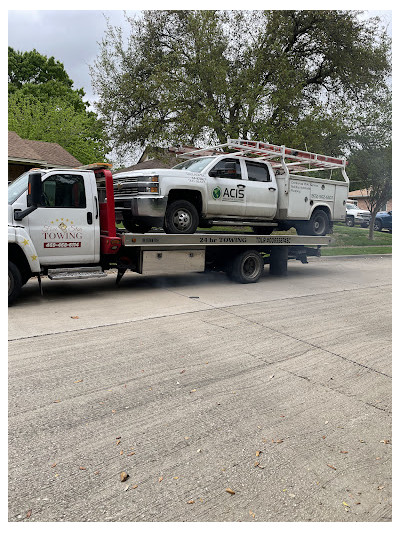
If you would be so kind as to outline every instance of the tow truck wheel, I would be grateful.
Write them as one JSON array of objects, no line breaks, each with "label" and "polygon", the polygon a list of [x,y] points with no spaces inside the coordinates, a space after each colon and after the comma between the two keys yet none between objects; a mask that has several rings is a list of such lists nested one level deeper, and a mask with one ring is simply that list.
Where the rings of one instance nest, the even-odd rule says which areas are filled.
[{"label": "tow truck wheel", "polygon": [[241,253],[234,257],[233,261],[228,265],[227,272],[228,276],[234,281],[242,283],[256,283],[264,271],[264,261],[261,255],[256,250],[248,250]]},{"label": "tow truck wheel", "polygon": [[195,233],[199,223],[199,216],[196,207],[188,201],[184,200],[176,200],[167,206],[164,229],[167,234],[190,234]]},{"label": "tow truck wheel", "polygon": [[22,284],[22,280],[20,272],[16,265],[10,261],[8,261],[8,305],[12,304],[19,294],[21,290]]}]

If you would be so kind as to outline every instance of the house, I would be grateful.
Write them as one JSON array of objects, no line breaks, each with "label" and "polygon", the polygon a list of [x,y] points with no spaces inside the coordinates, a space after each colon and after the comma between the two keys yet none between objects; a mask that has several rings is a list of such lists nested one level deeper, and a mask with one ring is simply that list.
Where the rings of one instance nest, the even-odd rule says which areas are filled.
[{"label": "house", "polygon": [[81,163],[65,149],[56,143],[23,139],[15,132],[9,130],[8,135],[8,180],[13,181],[23,173],[32,168],[72,168],[81,166]]},{"label": "house", "polygon": [[[362,209],[369,210],[368,204],[369,194],[367,189],[358,190],[349,192],[348,197],[349,200],[356,204],[358,208]],[[386,205],[381,208],[381,211],[392,211],[392,198],[386,203]]]},{"label": "house", "polygon": [[[156,148],[150,147],[146,148],[136,164],[128,167],[119,169],[113,173],[116,174],[122,172],[146,169],[170,168],[184,161],[182,158],[177,158],[178,155],[196,150],[196,147],[190,146],[171,146],[167,148]],[[210,151],[201,153],[201,156],[214,155],[218,152],[210,150]]]}]

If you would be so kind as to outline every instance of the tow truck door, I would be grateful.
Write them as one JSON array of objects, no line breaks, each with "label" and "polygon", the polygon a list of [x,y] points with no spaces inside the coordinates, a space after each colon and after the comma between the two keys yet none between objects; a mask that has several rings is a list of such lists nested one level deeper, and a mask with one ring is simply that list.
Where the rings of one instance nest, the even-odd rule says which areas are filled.
[{"label": "tow truck door", "polygon": [[43,184],[42,205],[24,219],[24,223],[28,225],[30,234],[41,264],[47,265],[83,263],[90,263],[98,261],[98,250],[95,249],[97,230],[99,222],[97,203],[92,187],[92,172],[63,171],[48,172],[44,177]]}]

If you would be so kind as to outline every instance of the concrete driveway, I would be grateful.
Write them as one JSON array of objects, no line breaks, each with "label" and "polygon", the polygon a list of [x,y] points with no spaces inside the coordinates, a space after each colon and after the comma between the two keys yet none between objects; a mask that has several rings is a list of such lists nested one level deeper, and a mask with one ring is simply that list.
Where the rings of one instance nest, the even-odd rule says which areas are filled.
[{"label": "concrete driveway", "polygon": [[391,256],[312,259],[308,265],[292,262],[286,278],[269,277],[268,270],[256,285],[238,285],[216,273],[156,278],[127,274],[116,288],[113,275],[103,280],[65,282],[43,281],[44,295],[39,295],[36,281],[29,282],[17,304],[9,309],[9,521],[191,521],[279,521],[391,521]]}]

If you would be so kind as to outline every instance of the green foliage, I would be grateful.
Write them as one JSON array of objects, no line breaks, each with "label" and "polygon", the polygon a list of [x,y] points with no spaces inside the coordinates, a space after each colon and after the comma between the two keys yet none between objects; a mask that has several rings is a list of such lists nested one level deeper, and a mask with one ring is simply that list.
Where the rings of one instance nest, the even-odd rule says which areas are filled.
[{"label": "green foliage", "polygon": [[110,26],[101,44],[100,54],[91,70],[93,84],[99,95],[98,110],[105,117],[117,146],[121,150],[147,144],[160,145],[175,143],[203,144],[225,142],[228,137],[254,138],[308,149],[317,152],[339,154],[357,140],[348,136],[362,135],[356,111],[349,129],[348,110],[369,109],[390,72],[389,53],[390,43],[375,19],[361,20],[354,11],[213,11],[209,10],[175,11],[144,11],[142,18],[130,19],[131,33],[126,46],[120,29]]},{"label": "green foliage", "polygon": [[48,58],[40,54],[35,50],[23,53],[15,51],[9,47],[9,87],[8,126],[9,130],[14,131],[23,138],[27,139],[58,143],[81,162],[85,164],[100,160],[105,162],[109,147],[103,123],[94,112],[88,109],[89,104],[83,100],[84,94],[83,89],[76,90],[72,89],[73,81],[68,77],[63,65],[52,57]]}]

